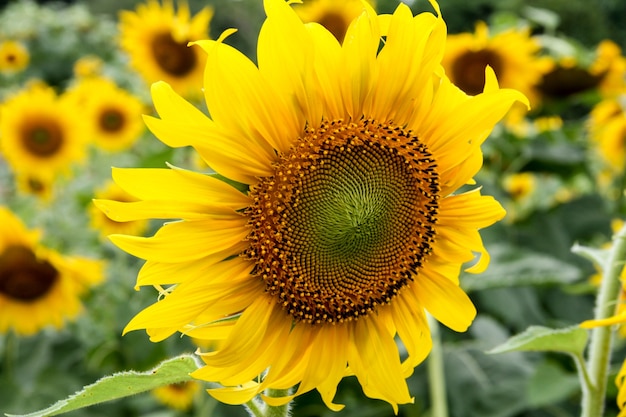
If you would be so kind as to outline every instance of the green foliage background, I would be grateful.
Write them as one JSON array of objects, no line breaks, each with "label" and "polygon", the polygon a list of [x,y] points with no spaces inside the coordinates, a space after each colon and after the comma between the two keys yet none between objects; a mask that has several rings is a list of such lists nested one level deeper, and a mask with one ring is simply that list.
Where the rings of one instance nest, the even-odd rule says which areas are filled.
[{"label": "green foliage background", "polygon": [[[485,353],[530,326],[567,327],[592,317],[595,288],[587,280],[596,271],[590,262],[572,253],[571,247],[576,243],[599,247],[611,238],[610,220],[625,215],[621,203],[595,187],[593,157],[585,129],[586,117],[597,98],[594,94],[572,97],[545,112],[564,116],[564,128],[521,140],[498,128],[485,145],[485,167],[478,180],[485,190],[520,215],[484,231],[483,236],[493,260],[487,272],[477,276],[463,275],[461,281],[480,313],[467,334],[457,334],[442,327],[448,400],[451,417],[567,417],[579,414],[580,388],[574,365],[569,357],[555,353],[519,352],[496,354]],[[149,290],[133,291],[134,280],[141,263],[98,239],[85,214],[95,187],[110,177],[110,166],[163,167],[166,162],[182,165],[190,161],[186,150],[172,151],[146,133],[137,147],[125,155],[107,155],[94,152],[89,165],[59,190],[59,197],[44,211],[32,198],[0,192],[1,202],[21,214],[28,224],[45,228],[47,245],[66,252],[99,256],[109,261],[106,283],[94,290],[85,301],[86,313],[59,332],[47,331],[25,339],[11,334],[0,336],[0,412],[24,413],[43,408],[106,375],[129,369],[147,371],[164,359],[196,349],[187,339],[171,338],[158,344],[150,343],[144,333],[134,332],[121,337],[123,327],[139,310],[155,301],[157,295]],[[441,8],[451,33],[473,30],[475,20],[500,22],[519,18],[532,22],[538,34],[547,32],[570,40],[583,50],[591,51],[600,40],[610,38],[626,49],[626,2],[614,0],[597,1],[593,6],[586,0],[440,0]],[[60,86],[71,76],[71,63],[82,54],[96,49],[109,64],[110,73],[122,84],[139,91],[136,78],[125,72],[124,60],[114,48],[116,11],[134,8],[137,1],[113,0],[80,2],[90,37],[55,45],[44,45],[32,54],[39,64],[34,75]],[[242,408],[218,404],[207,395],[197,395],[193,409],[185,413],[164,408],[147,393],[77,411],[69,415],[91,417],[107,416],[150,417],[199,416],[234,417],[247,415]],[[210,33],[214,37],[230,26],[240,29],[230,42],[254,59],[256,36],[264,15],[261,0],[189,0],[193,11],[211,3],[215,10]],[[346,378],[341,384],[335,402],[347,404],[339,414],[327,410],[315,392],[297,399],[294,416],[380,417],[394,415],[388,404],[365,398],[354,378]],[[503,172],[530,171],[543,178],[532,200],[523,207],[516,206],[501,186]],[[400,417],[428,416],[430,405],[426,366],[419,366],[408,382],[416,404],[400,406]],[[615,374],[626,353],[624,339],[616,340],[613,368]],[[58,24],[67,30],[72,24],[61,5],[51,5],[57,12]],[[610,382],[606,416],[616,416],[615,388]],[[563,188],[573,190],[573,198],[560,203],[554,196]],[[551,27],[537,21],[537,9],[556,19]],[[5,188],[10,175],[8,168],[0,163],[0,185]],[[380,11],[393,11],[396,0],[383,0],[377,5]],[[424,0],[411,5],[414,11],[431,10]],[[15,88],[5,81],[0,93]],[[44,58],[55,48],[54,59]]]}]

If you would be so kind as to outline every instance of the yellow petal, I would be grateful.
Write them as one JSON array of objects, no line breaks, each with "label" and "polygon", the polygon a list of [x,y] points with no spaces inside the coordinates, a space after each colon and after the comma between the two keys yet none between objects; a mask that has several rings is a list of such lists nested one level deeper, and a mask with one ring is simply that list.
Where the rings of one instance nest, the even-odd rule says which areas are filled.
[{"label": "yellow petal", "polygon": [[347,113],[356,121],[363,116],[363,106],[377,79],[375,60],[380,41],[380,30],[377,16],[372,7],[363,2],[364,12],[350,24],[345,36],[342,49],[342,92]]},{"label": "yellow petal", "polygon": [[453,330],[460,332],[466,331],[476,315],[476,310],[473,304],[465,292],[448,278],[440,275],[435,271],[429,270],[426,268],[414,279],[415,295],[421,305],[433,316],[442,323]]},{"label": "yellow petal", "polygon": [[174,222],[164,225],[154,236],[149,238],[120,235],[113,235],[109,236],[112,242],[125,251],[139,258],[165,262],[183,262],[190,261],[233,248],[247,236],[246,219],[241,216],[241,219],[226,220],[203,219]]},{"label": "yellow petal", "polygon": [[423,309],[411,290],[403,291],[398,297],[396,297],[390,306],[394,323],[396,326],[399,338],[401,339],[408,352],[408,357],[403,365],[405,369],[404,376],[406,378],[412,374],[414,368],[426,358],[432,347],[432,341],[430,334],[429,327]]},{"label": "yellow petal", "polygon": [[218,401],[225,404],[238,405],[246,403],[255,397],[263,389],[260,384],[254,381],[250,381],[240,387],[231,387],[208,389],[207,392]]},{"label": "yellow petal", "polygon": [[360,318],[355,324],[353,337],[350,346],[349,363],[363,389],[364,393],[369,397],[385,400],[391,404],[396,415],[398,411],[398,404],[412,403],[413,399],[409,394],[407,385],[404,379],[397,346],[393,338],[376,317],[368,317]]},{"label": "yellow petal", "polygon": [[236,210],[249,206],[249,197],[223,181],[213,176],[175,168],[171,169],[134,169],[112,168],[112,176],[116,183],[122,187],[128,193],[142,200],[162,200],[164,195],[169,196],[173,200],[184,201],[206,206],[216,206],[229,207]]},{"label": "yellow petal", "polygon": [[304,126],[299,120],[294,120],[294,114],[262,76],[257,67],[241,52],[221,42],[215,41],[199,41],[195,43],[207,52],[207,65],[205,70],[204,87],[205,99],[213,120],[221,126],[263,146],[269,145],[280,152],[286,152]]},{"label": "yellow petal", "polygon": [[465,193],[453,196],[440,200],[440,210],[438,217],[440,224],[444,224],[450,227],[457,225],[461,225],[464,227],[480,229],[488,226],[503,218],[506,213],[500,204],[492,196],[481,196],[479,188]]},{"label": "yellow petal", "polygon": [[244,184],[253,184],[257,182],[256,177],[271,175],[270,163],[271,159],[269,155],[270,150],[263,148],[257,143],[233,136],[232,132],[225,133],[216,127],[209,128],[206,126],[167,121],[150,117],[144,117],[144,121],[153,134],[170,147],[193,146],[212,169],[229,178]]},{"label": "yellow petal", "polygon": [[301,21],[289,5],[284,0],[263,0],[267,17],[260,30],[257,51],[259,69],[265,78],[281,98],[285,98],[290,105],[293,120],[299,121],[293,127],[291,134],[294,139],[304,125],[305,120],[316,126],[320,123],[322,109],[314,94],[309,94],[307,83],[313,68],[312,64],[314,52],[310,37]]}]

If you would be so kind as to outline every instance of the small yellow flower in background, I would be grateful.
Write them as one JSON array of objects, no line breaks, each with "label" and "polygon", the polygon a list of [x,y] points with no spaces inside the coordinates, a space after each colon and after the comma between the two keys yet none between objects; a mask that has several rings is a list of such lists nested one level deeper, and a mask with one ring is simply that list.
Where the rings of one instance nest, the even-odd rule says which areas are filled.
[{"label": "small yellow flower in background", "polygon": [[550,58],[538,56],[542,46],[531,36],[530,29],[511,29],[495,34],[490,34],[488,26],[483,22],[477,22],[474,33],[449,34],[442,63],[452,82],[468,94],[473,95],[480,93],[485,82],[485,68],[488,64],[493,68],[501,87],[516,89],[528,97],[532,108],[536,107],[541,97],[536,90],[537,85],[541,82],[542,76],[552,69],[554,64]]},{"label": "small yellow flower in background", "polygon": [[[306,0],[301,4],[294,5],[294,10],[302,20],[304,22],[316,22],[322,25],[336,37],[342,43],[347,30],[351,22],[361,14],[362,10],[362,0],[345,0],[341,1],[331,0]],[[368,3],[375,8],[375,1],[369,0]]]},{"label": "small yellow flower in background", "polygon": [[[265,0],[266,18],[258,38],[258,66],[237,50],[223,43],[228,31],[217,41],[196,42],[208,54],[203,93],[211,118],[180,97],[166,82],[152,85],[153,100],[160,118],[146,117],[146,124],[159,139],[173,147],[193,146],[211,168],[230,181],[173,167],[166,169],[113,169],[113,179],[142,202],[94,201],[113,220],[125,221],[150,218],[181,219],[164,225],[152,238],[112,235],[111,240],[122,249],[146,261],[138,276],[137,286],[169,286],[160,300],[134,317],[124,330],[146,329],[152,341],[160,341],[178,332],[206,341],[218,341],[217,350],[200,355],[207,365],[192,374],[197,379],[221,383],[224,387],[208,390],[216,399],[229,404],[243,404],[265,390],[298,387],[291,395],[263,399],[270,404],[279,405],[316,388],[327,406],[336,411],[344,407],[333,402],[339,381],[354,374],[368,397],[385,400],[393,406],[413,402],[405,380],[432,349],[425,311],[455,331],[465,331],[476,316],[475,307],[458,283],[462,264],[477,260],[468,272],[481,272],[490,261],[478,231],[505,217],[504,209],[492,197],[482,196],[479,189],[455,195],[460,187],[471,182],[482,164],[481,143],[515,102],[528,102],[517,90],[500,89],[493,71],[487,69],[484,91],[468,97],[445,77],[440,64],[446,40],[446,26],[434,1],[437,14],[425,13],[414,16],[406,5],[400,4],[392,16],[381,17],[365,2],[359,17],[351,22],[343,45],[322,25],[305,25],[284,0]],[[401,357],[395,337],[405,345],[407,354]]]},{"label": "small yellow flower in background", "polygon": [[27,194],[35,196],[41,200],[47,202],[51,200],[54,194],[55,176],[49,172],[44,171],[40,172],[34,172],[16,173],[15,178],[17,189],[20,193]]},{"label": "small yellow flower in background", "polygon": [[71,164],[81,161],[85,157],[87,131],[83,119],[75,116],[81,111],[66,95],[57,96],[52,88],[39,84],[35,84],[11,97],[2,105],[0,121],[0,148],[4,157],[17,175],[33,173],[48,178],[69,172]]},{"label": "small yellow flower in background", "polygon": [[511,196],[515,200],[521,200],[529,196],[536,189],[536,180],[535,175],[529,172],[518,173],[513,174],[505,178],[504,183],[504,188]]},{"label": "small yellow flower in background", "polygon": [[[147,220],[144,219],[120,222],[112,220],[93,205],[89,207],[90,222],[91,226],[96,230],[100,232],[102,239],[106,239],[108,235],[117,234],[140,235],[146,231],[148,224]],[[101,188],[96,191],[94,196],[98,199],[108,199],[126,202],[134,202],[139,200],[126,192],[114,182],[110,181]]]},{"label": "small yellow flower in background", "polygon": [[130,148],[137,140],[145,128],[142,118],[147,109],[140,99],[127,91],[119,87],[111,80],[101,77],[90,77],[79,80],[78,84],[66,93],[72,95],[86,120],[91,128],[89,137],[96,146],[107,151],[118,152]]},{"label": "small yellow flower in background", "polygon": [[15,73],[20,72],[27,68],[30,61],[30,55],[28,49],[20,42],[12,40],[6,40],[1,42],[0,43],[0,73]]},{"label": "small yellow flower in background", "polygon": [[74,319],[82,310],[80,296],[90,287],[103,281],[103,266],[102,262],[79,257],[64,256],[39,244],[40,232],[27,230],[21,221],[8,209],[0,206],[0,334],[12,330],[21,335],[31,335],[50,325],[60,329],[66,320]]},{"label": "small yellow flower in background", "polygon": [[73,72],[75,77],[79,79],[84,78],[95,77],[100,75],[104,64],[101,58],[94,55],[88,55],[80,58],[74,63]]},{"label": "small yellow flower in background", "polygon": [[518,138],[522,139],[538,135],[542,133],[557,131],[563,127],[563,119],[559,116],[543,116],[532,119],[526,118],[521,112],[517,112],[514,114],[510,114],[507,118],[506,128]]},{"label": "small yellow flower in background", "polygon": [[153,390],[152,393],[159,402],[171,408],[181,411],[186,411],[191,409],[195,395],[200,392],[201,387],[199,383],[195,381],[187,381],[181,383],[171,384],[159,387]]},{"label": "small yellow flower in background", "polygon": [[206,57],[198,46],[188,46],[188,42],[200,39],[208,39],[209,25],[213,12],[211,8],[205,8],[191,18],[187,2],[180,1],[176,12],[172,0],[164,0],[162,5],[156,0],[149,0],[145,3],[138,5],[135,12],[125,11],[120,12],[120,46],[130,57],[130,64],[145,80],[147,84],[162,80],[171,85],[176,92],[190,98],[201,98],[200,90]]}]

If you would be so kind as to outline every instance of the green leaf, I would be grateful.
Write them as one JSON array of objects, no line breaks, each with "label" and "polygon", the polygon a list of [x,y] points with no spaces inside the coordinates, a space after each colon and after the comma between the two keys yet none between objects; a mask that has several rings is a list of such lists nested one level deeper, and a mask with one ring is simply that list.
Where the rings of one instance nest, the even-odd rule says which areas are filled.
[{"label": "green leaf", "polygon": [[23,415],[4,414],[9,417],[42,417],[53,416],[112,400],[119,399],[151,390],[160,386],[187,381],[192,379],[189,374],[199,368],[192,355],[186,354],[165,361],[150,371],[144,372],[126,371],[105,377],[90,385],[86,386],[80,391],[66,399],[59,401],[46,409]]},{"label": "green leaf", "polygon": [[539,365],[529,382],[528,391],[528,398],[530,405],[534,408],[538,408],[553,405],[565,400],[580,392],[580,379],[576,373],[568,372],[563,369],[560,364],[552,361],[546,361]]},{"label": "green leaf", "polygon": [[491,354],[518,351],[547,351],[567,353],[577,356],[581,356],[587,343],[588,335],[588,331],[577,326],[560,329],[553,329],[541,326],[531,326],[522,333],[512,337],[504,343],[486,352]]},{"label": "green leaf", "polygon": [[581,273],[578,268],[551,256],[509,245],[504,245],[490,248],[491,260],[489,268],[485,272],[476,275],[470,274],[463,274],[461,281],[462,287],[467,291],[473,291],[486,289],[518,286],[539,285],[562,283],[571,283],[581,278]]},{"label": "green leaf", "polygon": [[600,249],[583,246],[576,243],[572,248],[572,252],[577,254],[589,260],[599,267],[603,267],[608,259],[610,251],[607,249]]}]

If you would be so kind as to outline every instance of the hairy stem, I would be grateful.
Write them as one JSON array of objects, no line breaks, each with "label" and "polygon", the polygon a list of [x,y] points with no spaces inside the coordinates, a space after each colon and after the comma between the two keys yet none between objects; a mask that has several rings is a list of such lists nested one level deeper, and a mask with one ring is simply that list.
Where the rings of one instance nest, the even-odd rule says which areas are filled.
[{"label": "hairy stem", "polygon": [[[613,330],[612,326],[603,326],[592,329],[587,366],[591,387],[583,385],[582,410],[581,417],[595,417],[603,415],[609,363],[610,359]],[[601,320],[615,315],[621,287],[620,277],[626,257],[626,225],[614,235],[612,248],[603,270],[603,275],[596,301],[595,320]]]}]

